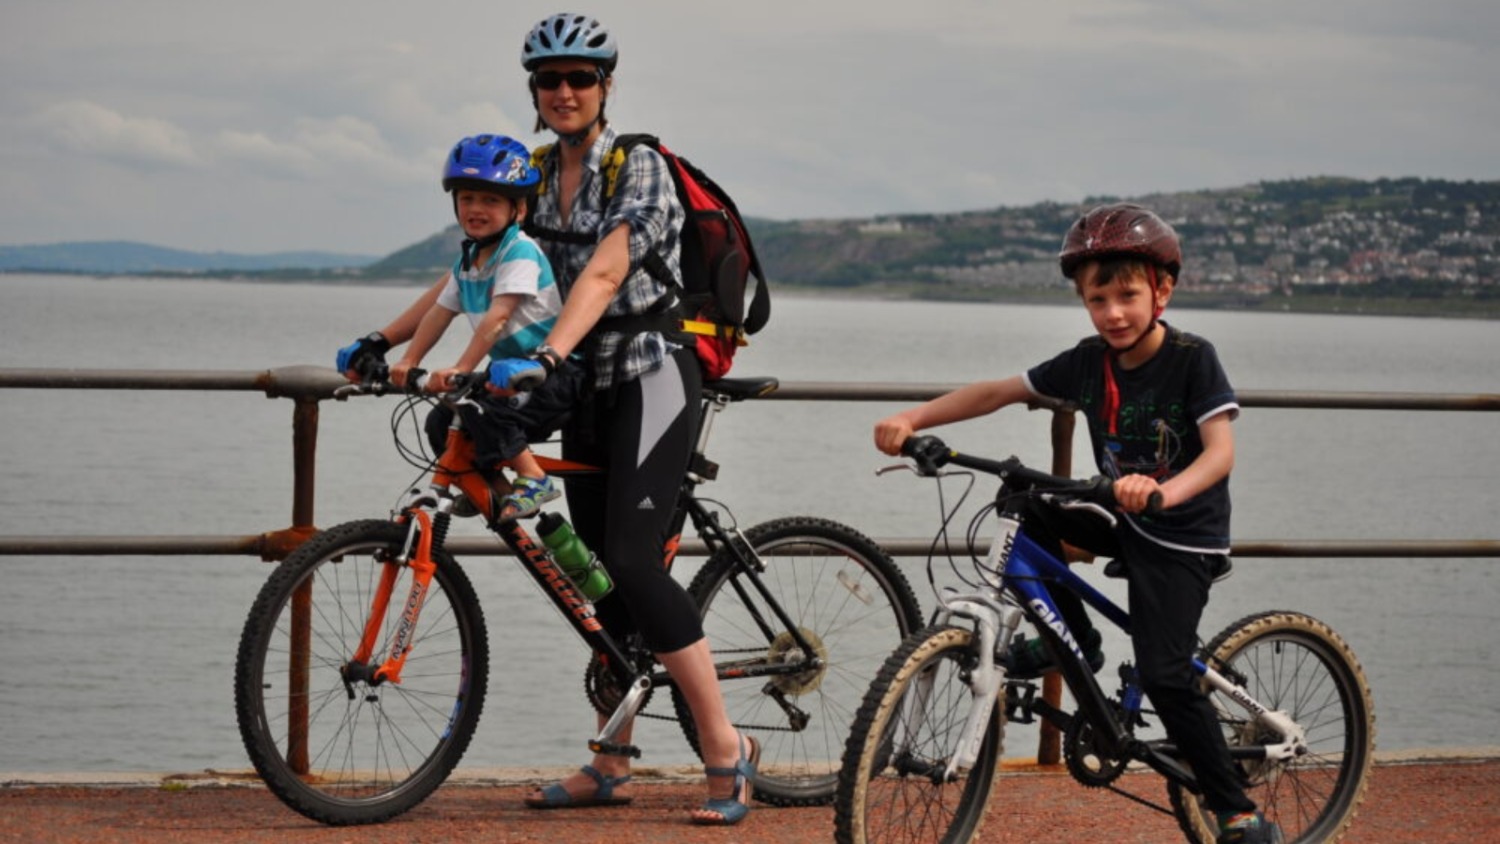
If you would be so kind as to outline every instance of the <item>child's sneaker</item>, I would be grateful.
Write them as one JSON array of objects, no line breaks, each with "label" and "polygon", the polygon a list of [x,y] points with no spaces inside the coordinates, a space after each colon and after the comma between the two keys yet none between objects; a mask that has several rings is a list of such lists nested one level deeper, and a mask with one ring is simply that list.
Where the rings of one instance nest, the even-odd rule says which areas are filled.
[{"label": "child's sneaker", "polygon": [[1262,813],[1257,811],[1221,816],[1219,821],[1220,831],[1216,840],[1217,844],[1283,844],[1283,838],[1278,825],[1265,819]]},{"label": "child's sneaker", "polygon": [[[1035,679],[1048,672],[1057,669],[1040,636],[1014,640],[1006,654],[1001,656],[1000,661],[1007,669],[1008,679],[1019,680]],[[1102,667],[1105,660],[1102,650],[1102,635],[1096,627],[1083,635],[1082,648],[1090,668],[1096,674]]]},{"label": "child's sneaker", "polygon": [[511,492],[502,501],[500,520],[507,521],[535,515],[543,504],[559,497],[560,493],[548,476],[537,479],[517,476],[513,482]]}]

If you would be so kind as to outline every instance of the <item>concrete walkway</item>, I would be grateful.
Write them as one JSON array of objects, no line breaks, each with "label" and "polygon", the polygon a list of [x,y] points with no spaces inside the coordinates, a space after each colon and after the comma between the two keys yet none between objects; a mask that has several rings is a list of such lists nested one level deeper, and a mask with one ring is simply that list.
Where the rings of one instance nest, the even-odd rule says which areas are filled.
[{"label": "concrete walkway", "polygon": [[[0,842],[286,842],[359,842],[363,844],[464,841],[584,844],[591,842],[827,842],[832,839],[833,812],[831,808],[779,809],[759,805],[743,825],[729,830],[689,826],[686,814],[702,800],[702,782],[692,770],[638,769],[634,804],[620,808],[543,812],[525,809],[521,801],[534,782],[550,780],[557,771],[462,771],[420,807],[395,821],[374,827],[332,828],[313,823],[286,808],[250,776],[211,772],[193,775],[9,776],[0,788]],[[1480,753],[1382,755],[1357,820],[1345,841],[1351,844],[1444,843],[1494,840],[1500,825],[1500,750],[1488,749]],[[1183,840],[1173,819],[1104,791],[1083,788],[1061,771],[1029,768],[1006,774],[995,791],[980,840],[987,844],[1119,842],[1159,843]],[[1130,773],[1119,781],[1125,790],[1157,802],[1166,802],[1160,778],[1150,773]]]}]

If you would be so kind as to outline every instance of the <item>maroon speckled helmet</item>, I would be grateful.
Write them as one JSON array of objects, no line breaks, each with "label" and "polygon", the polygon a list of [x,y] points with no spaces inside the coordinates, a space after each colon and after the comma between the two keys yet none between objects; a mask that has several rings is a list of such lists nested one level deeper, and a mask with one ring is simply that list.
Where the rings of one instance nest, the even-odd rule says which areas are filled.
[{"label": "maroon speckled helmet", "polygon": [[1096,207],[1084,214],[1067,232],[1058,258],[1064,276],[1072,278],[1079,265],[1088,260],[1116,256],[1134,256],[1165,267],[1175,279],[1180,271],[1182,255],[1178,237],[1172,227],[1151,211],[1138,205],[1127,203],[1115,203]]}]

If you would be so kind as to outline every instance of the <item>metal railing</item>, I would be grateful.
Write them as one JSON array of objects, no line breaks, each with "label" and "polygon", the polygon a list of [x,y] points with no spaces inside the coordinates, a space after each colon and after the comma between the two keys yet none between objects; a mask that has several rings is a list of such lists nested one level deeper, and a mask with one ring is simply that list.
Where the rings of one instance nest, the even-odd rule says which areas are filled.
[{"label": "metal railing", "polygon": [[[282,559],[314,533],[315,464],[320,403],[334,398],[334,390],[348,382],[331,368],[296,366],[263,371],[117,370],[76,369],[0,369],[0,389],[57,389],[254,391],[293,400],[293,477],[292,526],[255,535],[177,536],[0,536],[0,556],[79,555],[251,555],[269,561]],[[1448,540],[1272,540],[1236,541],[1232,552],[1239,557],[1443,557],[1500,558],[1500,539]],[[1241,391],[1236,394],[1242,407],[1344,410],[1500,411],[1500,394],[1437,394],[1362,392]],[[785,383],[762,401],[824,401],[921,402],[956,388],[961,384],[855,383],[810,381]],[[1052,416],[1053,473],[1070,476],[1075,413],[1068,407],[1053,407]],[[931,538],[876,537],[876,541],[894,557],[926,557]],[[448,547],[460,554],[509,555],[509,549],[484,538],[453,537]],[[1060,757],[1060,740],[1054,728],[1044,727],[1039,741],[1038,762],[1054,765]],[[1061,681],[1054,672],[1044,681],[1043,695],[1054,706],[1061,701]],[[701,556],[706,550],[700,540],[685,540],[678,553]],[[971,550],[981,554],[988,548],[983,539]]]},{"label": "metal railing", "polygon": [[[315,466],[320,404],[347,382],[332,369],[308,365],[257,371],[47,369],[0,369],[0,389],[49,389],[251,391],[293,400],[293,482],[292,525],[257,535],[169,536],[156,535],[0,536],[0,556],[77,555],[250,555],[269,561],[282,559],[314,531]],[[1500,557],[1500,540],[1272,540],[1236,541],[1232,552],[1239,557]],[[1500,411],[1500,394],[1446,394],[1355,392],[1241,391],[1237,394],[1242,407],[1348,410]],[[807,381],[783,383],[777,391],[758,401],[921,402],[956,388],[961,384],[860,383]],[[1053,409],[1053,472],[1069,475],[1074,414],[1064,407]],[[878,537],[877,541],[894,556],[923,556],[930,548],[930,538]],[[481,538],[454,537],[450,544],[457,553],[507,555],[508,549]],[[706,551],[699,540],[685,540],[679,553],[691,555]],[[971,549],[983,553],[984,544]]]}]

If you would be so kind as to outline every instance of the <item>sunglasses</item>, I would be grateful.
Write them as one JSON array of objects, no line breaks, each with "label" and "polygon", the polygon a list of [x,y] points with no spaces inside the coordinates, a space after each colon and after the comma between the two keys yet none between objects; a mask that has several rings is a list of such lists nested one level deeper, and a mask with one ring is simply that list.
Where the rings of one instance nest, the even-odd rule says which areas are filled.
[{"label": "sunglasses", "polygon": [[556,90],[565,82],[572,90],[586,90],[594,87],[602,81],[602,76],[598,70],[575,70],[566,72],[554,71],[540,71],[532,74],[532,81],[536,88],[549,91]]}]

